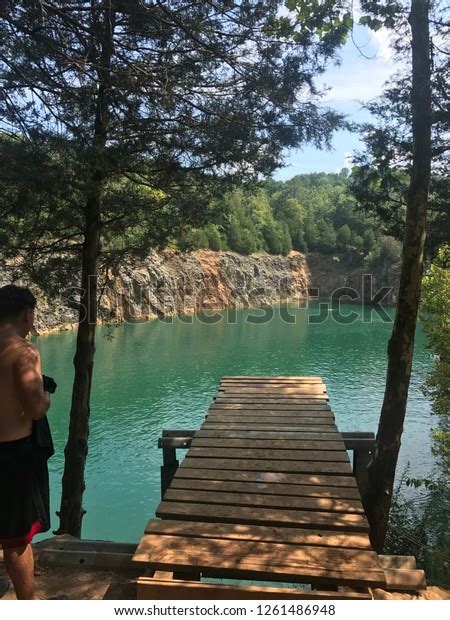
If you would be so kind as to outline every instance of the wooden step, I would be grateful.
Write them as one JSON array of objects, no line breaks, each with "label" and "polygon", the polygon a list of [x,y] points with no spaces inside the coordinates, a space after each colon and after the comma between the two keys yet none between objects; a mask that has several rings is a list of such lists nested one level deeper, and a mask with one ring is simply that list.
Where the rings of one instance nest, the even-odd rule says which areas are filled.
[{"label": "wooden step", "polygon": [[423,570],[419,569],[410,570],[406,569],[383,569],[384,571],[386,581],[386,585],[385,589],[389,591],[417,591],[425,589],[427,588],[425,573]]},{"label": "wooden step", "polygon": [[345,451],[345,445],[343,440],[327,440],[322,438],[321,440],[295,439],[291,438],[289,433],[286,438],[258,438],[252,437],[248,438],[224,437],[221,435],[214,437],[205,437],[200,430],[190,443],[191,448],[213,448],[256,449],[274,450],[303,452],[314,451],[320,451],[321,454],[325,451]]},{"label": "wooden step", "polygon": [[416,560],[414,556],[400,555],[379,555],[380,565],[385,569],[404,569],[413,570],[417,568],[416,564]]},{"label": "wooden step", "polygon": [[[297,545],[328,547],[340,547],[348,549],[354,549],[371,550],[370,540],[366,533],[354,532],[343,532],[319,529],[293,528],[278,527],[271,525],[253,525],[234,523],[212,522],[196,522],[181,520],[167,520],[151,519],[144,530],[146,534],[181,536],[188,536],[239,541],[270,542]],[[145,557],[140,559],[145,562]]]},{"label": "wooden step", "polygon": [[242,469],[230,470],[221,468],[215,469],[204,469],[196,467],[197,460],[190,460],[190,466],[185,458],[175,473],[175,478],[185,478],[201,480],[221,480],[247,482],[253,482],[259,484],[277,483],[278,484],[326,486],[350,488],[357,491],[357,486],[354,476],[325,475],[292,473],[267,471],[243,471]]},{"label": "wooden step", "polygon": [[151,569],[178,571],[195,569],[205,576],[221,576],[238,579],[242,577],[265,581],[270,574],[274,581],[285,581],[295,583],[308,583],[307,579],[313,577],[324,582],[371,587],[384,586],[384,576],[379,564],[377,554],[372,551],[325,547],[292,546],[281,543],[269,543],[249,541],[233,542],[229,540],[146,534],[141,540],[133,560],[135,562],[145,562]]},{"label": "wooden step", "polygon": [[171,489],[184,489],[204,491],[235,492],[239,493],[244,492],[248,494],[266,494],[300,498],[316,497],[325,498],[345,499],[360,500],[360,495],[357,488],[311,485],[289,484],[282,484],[266,482],[213,480],[203,479],[199,480],[180,477],[175,476],[170,486]]},{"label": "wooden step", "polygon": [[268,442],[264,448],[224,447],[214,447],[210,446],[200,447],[191,445],[186,457],[191,458],[240,459],[267,459],[271,461],[287,460],[296,461],[315,461],[323,463],[327,462],[340,463],[348,463],[349,459],[345,450],[296,449],[272,449]]},{"label": "wooden step", "polygon": [[236,411],[245,410],[252,411],[256,410],[276,412],[279,411],[295,411],[296,413],[300,413],[304,411],[331,411],[330,405],[326,402],[315,402],[311,404],[291,404],[289,401],[281,404],[272,404],[269,406],[263,404],[245,403],[217,403],[215,402],[210,405],[209,410],[212,411],[216,409],[225,410],[238,410]]},{"label": "wooden step", "polygon": [[261,459],[229,458],[213,458],[187,457],[181,463],[180,468],[186,467],[188,468],[230,470],[284,473],[325,474],[338,475],[345,475],[352,476],[352,469],[349,462],[337,462],[282,460]]},{"label": "wooden step", "polygon": [[268,523],[282,527],[302,527],[316,529],[339,530],[368,533],[369,527],[366,517],[362,514],[330,512],[318,512],[303,510],[285,510],[281,509],[241,506],[205,504],[206,503],[162,501],[155,511],[156,516],[163,519],[184,519],[194,521],[204,521],[261,525]]},{"label": "wooden step", "polygon": [[255,494],[244,492],[227,492],[214,490],[184,489],[175,488],[171,486],[164,495],[164,501],[185,502],[238,506],[249,506],[269,508],[281,508],[287,511],[296,509],[322,512],[365,513],[360,500],[346,500],[333,498],[315,497],[299,497],[262,494]]},{"label": "wooden step", "polygon": [[[320,590],[309,590],[302,588],[283,588],[259,586],[243,586],[207,583],[199,581],[176,580],[167,576],[169,574],[157,571],[154,577],[144,576],[137,579],[137,600],[144,600],[265,600],[269,599],[332,600],[366,600],[371,599],[370,594],[357,592],[332,592]],[[160,574],[165,574],[166,578],[159,577]]]}]

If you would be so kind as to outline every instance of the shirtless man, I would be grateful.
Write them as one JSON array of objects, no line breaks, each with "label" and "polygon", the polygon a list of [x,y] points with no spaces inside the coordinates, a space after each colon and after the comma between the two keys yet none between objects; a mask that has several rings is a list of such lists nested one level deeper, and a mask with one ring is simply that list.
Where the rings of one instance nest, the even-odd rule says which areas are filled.
[{"label": "shirtless man", "polygon": [[12,285],[0,287],[0,543],[3,547],[5,568],[11,579],[18,599],[34,599],[34,563],[31,542],[34,535],[49,528],[48,510],[43,507],[48,503],[48,472],[41,459],[37,458],[32,439],[33,421],[41,419],[50,407],[49,393],[44,390],[39,353],[34,345],[25,339],[33,328],[36,299],[28,289]]}]

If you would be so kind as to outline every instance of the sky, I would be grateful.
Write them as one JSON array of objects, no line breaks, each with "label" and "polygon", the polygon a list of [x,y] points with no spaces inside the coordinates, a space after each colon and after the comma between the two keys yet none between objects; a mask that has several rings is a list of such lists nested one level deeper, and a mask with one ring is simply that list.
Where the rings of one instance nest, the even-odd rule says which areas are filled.
[{"label": "sky", "polygon": [[[361,122],[370,119],[370,115],[362,107],[360,103],[374,98],[381,94],[384,82],[396,71],[393,58],[389,45],[389,32],[383,28],[375,33],[364,26],[355,26],[353,40],[349,39],[341,51],[341,66],[331,66],[316,83],[330,87],[323,99],[323,104],[345,114],[352,121]],[[307,145],[301,150],[291,150],[285,154],[286,165],[273,175],[276,180],[287,180],[298,174],[323,171],[328,172],[338,172],[344,167],[350,167],[351,153],[363,148],[357,134],[344,131],[340,131],[335,134],[332,142],[333,150],[323,151]]]}]

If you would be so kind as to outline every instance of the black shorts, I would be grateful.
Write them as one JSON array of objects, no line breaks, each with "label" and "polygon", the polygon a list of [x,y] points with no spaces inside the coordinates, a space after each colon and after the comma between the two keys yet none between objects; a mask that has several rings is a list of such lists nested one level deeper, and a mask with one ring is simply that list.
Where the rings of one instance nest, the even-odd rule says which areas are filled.
[{"label": "black shorts", "polygon": [[50,530],[49,483],[47,461],[40,450],[35,447],[31,436],[10,442],[0,442],[0,544],[5,548],[18,548],[30,543],[35,534]]}]

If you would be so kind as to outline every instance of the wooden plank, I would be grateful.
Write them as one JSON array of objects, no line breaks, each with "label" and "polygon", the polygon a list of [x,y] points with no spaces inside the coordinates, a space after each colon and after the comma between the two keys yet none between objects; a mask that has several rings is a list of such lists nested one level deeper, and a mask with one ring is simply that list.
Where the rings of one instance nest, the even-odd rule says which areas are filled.
[{"label": "wooden plank", "polygon": [[213,411],[208,411],[205,417],[209,421],[225,420],[228,422],[248,421],[252,423],[260,420],[265,423],[270,424],[308,424],[317,422],[321,424],[327,423],[334,424],[335,419],[331,411],[311,411],[305,412],[305,415],[299,415],[294,411],[287,411],[278,415],[265,414],[261,411],[240,411],[237,413],[233,412],[229,413],[226,411],[221,412],[214,409]]},{"label": "wooden plank", "polygon": [[301,485],[270,483],[246,481],[206,480],[200,480],[181,477],[175,477],[172,481],[170,489],[187,489],[208,491],[229,492],[239,492],[287,496],[304,497],[316,497],[360,500],[359,492],[357,488],[307,485]]},{"label": "wooden plank", "polygon": [[223,505],[217,505],[197,503],[187,503],[171,502],[163,500],[157,508],[155,513],[157,517],[168,519],[183,519],[195,521],[209,521],[227,523],[268,524],[289,527],[309,527],[315,529],[340,530],[369,533],[369,527],[366,517],[360,514],[303,511],[299,510],[283,510],[255,507],[238,507]]},{"label": "wooden plank", "polygon": [[322,417],[305,417],[307,416],[290,417],[278,416],[280,417],[261,416],[257,415],[253,416],[239,415],[216,415],[211,414],[206,417],[206,421],[210,423],[222,422],[226,422],[246,424],[250,425],[256,422],[260,425],[266,424],[277,425],[309,425],[313,424],[318,426],[325,425],[329,425],[334,423],[334,419],[332,416]]},{"label": "wooden plank", "polygon": [[243,380],[247,381],[262,380],[272,381],[270,380],[281,381],[281,380],[285,381],[304,382],[302,381],[322,383],[322,378],[318,376],[304,376],[282,375],[253,375],[255,376],[248,375],[242,376],[236,375],[238,376],[223,376],[221,380]]},{"label": "wooden plank", "polygon": [[218,417],[230,419],[238,419],[242,417],[250,417],[254,419],[267,419],[273,421],[275,423],[284,418],[289,418],[295,420],[305,418],[321,418],[334,420],[334,415],[331,411],[323,410],[293,411],[271,411],[270,409],[262,410],[247,410],[243,409],[238,411],[218,409],[217,408],[208,410],[206,417]]},{"label": "wooden plank", "polygon": [[270,461],[286,460],[293,461],[313,461],[335,463],[349,463],[349,458],[345,450],[327,450],[329,451],[284,449],[278,450],[266,443],[266,448],[256,448],[210,447],[191,447],[186,454],[188,458],[240,459],[260,459]]},{"label": "wooden plank", "polygon": [[406,569],[413,570],[417,568],[416,562],[416,558],[414,556],[400,555],[379,555],[379,560],[381,565],[383,569]]},{"label": "wooden plank", "polygon": [[221,386],[220,391],[224,393],[225,395],[229,393],[239,393],[239,395],[251,395],[284,396],[288,395],[290,396],[319,395],[323,396],[326,392],[324,386],[316,385],[318,386],[292,387],[243,387],[234,385],[232,386]]},{"label": "wooden plank", "polygon": [[243,383],[247,385],[253,385],[256,383],[264,383],[265,385],[273,383],[280,383],[283,385],[302,385],[310,383],[314,385],[320,384],[325,385],[322,379],[317,379],[314,377],[302,377],[302,379],[287,379],[279,378],[274,376],[269,379],[264,379],[264,377],[246,377],[241,379],[237,378],[228,378],[224,377],[220,380],[220,384],[225,383]]},{"label": "wooden plank", "polygon": [[313,547],[296,547],[273,543],[257,543],[242,541],[231,545],[229,541],[164,536],[164,537],[149,535],[144,536],[139,545],[135,558],[143,558],[152,568],[173,571],[195,568],[205,576],[219,574],[236,578],[243,577],[265,580],[286,581],[300,583],[310,582],[317,583],[335,583],[341,585],[353,585],[357,587],[381,587],[385,583],[383,571],[380,569],[375,552]]},{"label": "wooden plank", "polygon": [[275,417],[263,415],[238,415],[222,415],[210,414],[205,417],[205,422],[216,423],[228,422],[233,423],[246,423],[250,425],[255,422],[261,425],[267,424],[272,425],[306,425],[315,424],[321,426],[326,425],[335,424],[335,420],[333,416],[329,415],[325,416],[300,416],[296,417],[280,416]]},{"label": "wooden plank", "polygon": [[213,401],[210,406],[217,405],[221,409],[223,404],[257,405],[263,405],[267,408],[273,408],[273,405],[292,408],[292,406],[297,407],[300,409],[305,405],[327,405],[328,403],[327,399],[319,398],[304,398],[282,397],[269,397],[255,396],[251,397],[235,395],[234,396],[222,395],[219,393],[213,397]]},{"label": "wooden plank", "polygon": [[298,545],[329,547],[340,547],[348,549],[358,549],[371,550],[370,540],[367,534],[349,532],[306,529],[291,527],[276,527],[269,525],[248,525],[237,523],[217,523],[151,519],[146,527],[145,532],[160,535],[170,535],[191,536],[195,538],[205,538],[270,542]]},{"label": "wooden plank", "polygon": [[261,377],[253,377],[244,379],[234,378],[222,378],[220,381],[220,385],[224,384],[237,383],[247,385],[263,384],[266,385],[276,384],[287,385],[325,385],[323,381],[324,380],[311,378],[306,377],[300,380],[284,379],[280,379],[275,376],[269,379],[259,378]]},{"label": "wooden plank", "polygon": [[361,514],[365,513],[360,500],[351,500],[333,499],[321,497],[299,497],[264,494],[255,494],[243,492],[228,492],[213,490],[189,490],[170,487],[164,495],[164,501],[228,505],[235,506],[255,506],[267,508],[281,508],[285,510],[308,510],[322,512],[339,512]]},{"label": "wooden plank", "polygon": [[[232,448],[276,450],[281,450],[288,451],[292,450],[299,451],[328,451],[345,450],[345,443],[341,440],[332,441],[320,440],[315,441],[304,439],[300,440],[290,439],[273,439],[267,438],[263,439],[247,438],[235,438],[225,437],[205,438],[201,436],[195,436],[191,441],[191,447],[212,448]],[[174,438],[166,438],[170,440]]]},{"label": "wooden plank", "polygon": [[331,433],[301,431],[283,430],[270,431],[264,430],[249,430],[245,428],[227,430],[229,428],[217,430],[206,430],[202,427],[196,432],[195,436],[196,440],[201,439],[211,439],[226,440],[241,439],[249,441],[267,440],[284,441],[300,441],[326,443],[332,442],[346,446],[341,434],[337,432]]},{"label": "wooden plank", "polygon": [[386,581],[386,585],[385,589],[389,591],[416,591],[424,589],[427,587],[425,573],[423,570],[419,569],[412,570],[402,569],[384,569],[384,573]]},{"label": "wooden plank", "polygon": [[326,392],[326,386],[322,383],[297,383],[289,382],[291,383],[281,382],[260,382],[229,381],[225,382],[221,382],[219,386],[219,390],[234,389],[238,389],[238,390],[250,388],[272,389],[283,389],[287,388],[304,390],[309,389],[321,389]]},{"label": "wooden plank", "polygon": [[168,551],[172,552],[181,551],[181,555],[189,556],[189,550],[195,550],[195,554],[215,556],[211,566],[220,567],[222,561],[230,561],[229,567],[233,568],[247,562],[264,568],[269,564],[292,568],[303,567],[308,564],[313,567],[331,570],[336,567],[341,571],[358,568],[383,573],[376,551],[368,550],[328,546],[287,544],[281,541],[244,540],[237,541],[229,538],[217,538],[188,536],[184,535],[179,532],[175,535],[166,532],[162,535],[151,532],[145,533],[137,548],[132,560],[138,562],[147,560],[150,564],[158,560],[159,556]]},{"label": "wooden plank", "polygon": [[371,596],[367,593],[353,592],[337,592],[321,590],[310,590],[299,588],[252,586],[243,586],[207,583],[206,582],[157,579],[143,576],[137,579],[137,600],[256,600],[292,599],[303,600],[370,600]]},{"label": "wooden plank", "polygon": [[256,394],[252,395],[248,394],[241,394],[238,392],[230,392],[224,393],[218,392],[212,398],[217,402],[236,402],[240,403],[251,402],[257,404],[277,403],[282,404],[288,402],[292,404],[313,404],[317,402],[321,402],[324,403],[328,401],[328,397],[324,395],[314,394],[299,396],[301,395],[288,395],[274,394],[268,395]]},{"label": "wooden plank", "polygon": [[336,474],[352,476],[352,470],[349,462],[341,462],[299,461],[277,460],[276,461],[256,459],[251,459],[195,458],[186,457],[180,465],[179,469],[185,467],[189,468],[214,469],[225,469],[245,471],[271,472],[278,473],[299,473],[322,474]]},{"label": "wooden plank", "polygon": [[297,432],[330,433],[336,434],[338,431],[335,423],[323,424],[313,424],[309,423],[284,425],[280,428],[279,424],[259,423],[253,421],[252,423],[244,422],[246,423],[231,422],[227,423],[223,422],[212,422],[207,420],[201,425],[201,430],[234,430],[275,431],[286,431]]},{"label": "wooden plank", "polygon": [[353,476],[347,476],[275,472],[251,471],[220,469],[204,469],[193,467],[199,461],[195,458],[191,463],[190,467],[186,464],[179,467],[176,472],[174,478],[184,478],[202,480],[224,480],[229,481],[252,482],[260,484],[272,483],[281,484],[304,485],[312,485],[351,488],[358,491],[356,482]]},{"label": "wooden plank", "polygon": [[248,410],[246,411],[260,410],[264,411],[266,410],[275,412],[280,411],[293,411],[297,412],[310,411],[331,411],[330,405],[326,402],[317,402],[313,404],[291,404],[288,402],[281,404],[272,404],[269,406],[263,404],[243,403],[218,403],[214,402],[210,405],[209,410],[213,410],[217,409],[235,411]]}]

